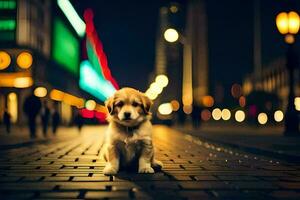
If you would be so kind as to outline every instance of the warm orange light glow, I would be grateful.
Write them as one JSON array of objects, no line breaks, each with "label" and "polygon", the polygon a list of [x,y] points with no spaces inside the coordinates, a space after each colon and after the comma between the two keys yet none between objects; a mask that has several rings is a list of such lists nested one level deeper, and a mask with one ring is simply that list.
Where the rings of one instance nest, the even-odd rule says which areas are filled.
[{"label": "warm orange light glow", "polygon": [[241,107],[245,107],[246,105],[246,100],[245,96],[241,96],[239,99],[239,104]]},{"label": "warm orange light glow", "polygon": [[45,97],[47,94],[47,89],[44,87],[37,87],[34,91],[34,95],[38,97]]},{"label": "warm orange light glow", "polygon": [[294,101],[295,109],[298,111],[300,111],[300,97],[295,97]]},{"label": "warm orange light glow", "polygon": [[293,35],[289,34],[285,35],[285,39],[284,37],[286,43],[291,44],[293,44],[295,41],[295,37]]},{"label": "warm orange light glow", "polygon": [[103,113],[107,113],[107,110],[105,106],[98,104],[97,104],[95,108],[95,111]]},{"label": "warm orange light glow", "polygon": [[193,109],[192,105],[184,105],[183,108],[184,113],[187,114],[191,114],[193,110]]},{"label": "warm orange light glow", "polygon": [[64,92],[56,89],[52,89],[50,93],[50,97],[51,99],[56,101],[60,101],[64,102],[64,103],[69,105],[76,106],[78,108],[83,108],[84,104],[84,100],[83,99]]},{"label": "warm orange light glow", "polygon": [[281,13],[279,13],[276,18],[276,24],[278,29],[281,34],[287,34],[289,30],[288,15],[287,13],[283,12]]},{"label": "warm orange light glow", "polygon": [[54,89],[52,90],[51,90],[50,94],[50,98],[53,100],[58,101],[62,101],[62,100],[64,96],[64,92],[63,92],[59,90]]},{"label": "warm orange light glow", "polygon": [[17,94],[13,92],[11,94],[10,92],[8,96],[7,97],[7,102],[8,112],[10,113],[11,117],[11,122],[13,123],[17,122],[18,114],[18,103]]},{"label": "warm orange light glow", "polygon": [[180,106],[179,102],[177,100],[173,100],[169,103],[171,103],[173,111],[178,111],[180,107]]},{"label": "warm orange light glow", "polygon": [[32,86],[33,82],[32,78],[30,77],[19,77],[15,79],[14,82],[14,87],[19,88],[26,88]]},{"label": "warm orange light glow", "polygon": [[33,60],[32,55],[30,53],[26,52],[23,52],[19,54],[17,58],[17,63],[20,68],[27,69],[31,67]]},{"label": "warm orange light glow", "polygon": [[3,51],[0,51],[0,70],[6,69],[10,64],[11,62],[11,58],[9,54]]},{"label": "warm orange light glow", "polygon": [[214,98],[213,97],[208,95],[209,96],[204,96],[202,99],[202,104],[206,107],[212,107],[214,104]]},{"label": "warm orange light glow", "polygon": [[291,34],[297,34],[299,30],[300,25],[300,21],[299,16],[296,12],[292,11],[288,13],[289,32]]},{"label": "warm orange light glow", "polygon": [[297,34],[299,30],[300,24],[300,20],[299,16],[296,12],[292,11],[288,13],[284,12],[278,14],[276,18],[276,24],[278,29],[281,34]]}]

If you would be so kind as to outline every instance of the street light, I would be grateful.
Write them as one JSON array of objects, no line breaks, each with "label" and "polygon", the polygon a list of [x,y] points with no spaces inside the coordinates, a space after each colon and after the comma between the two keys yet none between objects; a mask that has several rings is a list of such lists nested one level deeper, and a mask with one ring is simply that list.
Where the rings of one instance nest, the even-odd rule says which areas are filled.
[{"label": "street light", "polygon": [[276,24],[279,31],[282,35],[285,35],[285,41],[288,45],[286,66],[288,71],[289,79],[289,90],[288,103],[285,115],[285,128],[284,135],[295,135],[299,134],[299,129],[298,114],[295,108],[294,103],[295,96],[294,91],[294,71],[297,66],[298,68],[298,59],[296,54],[293,50],[293,45],[295,41],[295,35],[298,33],[300,25],[300,20],[299,16],[296,12],[292,11],[288,13],[284,12],[278,14],[276,18]]},{"label": "street light", "polygon": [[179,34],[178,31],[172,28],[167,28],[164,33],[164,37],[166,41],[172,43],[178,41],[183,45],[183,74],[182,81],[183,79],[182,92],[182,96],[183,110],[184,110],[186,114],[190,114],[192,111],[193,98],[192,77],[192,46],[189,40],[190,39],[186,37],[182,34]]},{"label": "street light", "polygon": [[177,32],[178,31],[172,28],[168,28],[164,33],[164,36],[165,40],[172,43],[172,42],[176,42],[177,41],[179,37],[179,33]]}]

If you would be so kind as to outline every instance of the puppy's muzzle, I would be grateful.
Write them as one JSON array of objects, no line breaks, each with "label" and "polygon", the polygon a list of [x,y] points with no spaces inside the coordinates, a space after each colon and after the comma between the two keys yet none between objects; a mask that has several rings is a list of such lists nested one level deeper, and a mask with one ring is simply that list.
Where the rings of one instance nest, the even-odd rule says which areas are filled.
[{"label": "puppy's muzzle", "polygon": [[124,112],[123,120],[131,120],[131,113],[129,112]]}]

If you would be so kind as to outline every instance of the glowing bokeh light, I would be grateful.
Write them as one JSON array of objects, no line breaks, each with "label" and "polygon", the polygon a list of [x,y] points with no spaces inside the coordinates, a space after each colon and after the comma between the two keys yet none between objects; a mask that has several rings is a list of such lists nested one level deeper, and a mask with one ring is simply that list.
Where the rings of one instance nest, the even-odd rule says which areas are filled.
[{"label": "glowing bokeh light", "polygon": [[44,87],[37,87],[36,89],[35,87],[34,94],[35,96],[40,97],[45,97],[47,94],[47,89]]},{"label": "glowing bokeh light", "polygon": [[178,101],[177,100],[173,100],[170,102],[172,106],[172,110],[174,111],[178,111],[180,107],[180,105]]},{"label": "glowing bokeh light", "polygon": [[274,120],[277,122],[281,122],[283,120],[284,116],[284,113],[280,110],[278,110],[274,112]]},{"label": "glowing bokeh light", "polygon": [[14,87],[19,88],[26,88],[32,86],[33,82],[32,78],[30,77],[19,77],[15,79],[14,82]]},{"label": "glowing bokeh light", "polygon": [[6,69],[10,64],[11,62],[11,58],[9,54],[3,51],[0,51],[0,70]]},{"label": "glowing bokeh light", "polygon": [[164,103],[160,105],[159,104],[158,111],[161,115],[167,115],[171,114],[173,110],[172,107],[171,103]]},{"label": "glowing bokeh light", "polygon": [[266,113],[259,113],[258,117],[257,118],[259,123],[263,125],[267,123],[268,119],[268,117]]},{"label": "glowing bokeh light", "polygon": [[239,104],[241,107],[245,107],[246,105],[246,100],[245,96],[240,96],[239,99]]},{"label": "glowing bokeh light", "polygon": [[23,52],[19,54],[17,58],[17,63],[19,67],[23,69],[27,69],[31,67],[33,60],[32,55],[30,53],[26,52]]},{"label": "glowing bokeh light", "polygon": [[229,109],[223,109],[221,112],[221,118],[226,121],[230,119],[231,117],[231,113]]},{"label": "glowing bokeh light", "polygon": [[193,110],[193,109],[192,105],[183,105],[183,110],[185,114],[191,114]]},{"label": "glowing bokeh light", "polygon": [[93,100],[88,100],[87,102],[86,100],[85,106],[87,110],[94,110],[96,107],[96,102]]},{"label": "glowing bokeh light", "polygon": [[165,40],[172,43],[172,42],[176,42],[178,40],[179,36],[178,32],[174,29],[170,28],[168,29],[164,32],[164,36]]},{"label": "glowing bokeh light", "polygon": [[232,85],[231,90],[231,95],[235,98],[239,98],[242,94],[242,89],[241,85],[240,85],[236,83]]},{"label": "glowing bokeh light", "polygon": [[294,101],[295,109],[298,111],[300,111],[300,97],[295,97]]},{"label": "glowing bokeh light", "polygon": [[162,75],[158,75],[155,80],[155,82],[156,82],[162,87],[166,87],[168,85],[169,81],[168,77],[166,75],[160,74]]},{"label": "glowing bokeh light", "polygon": [[245,112],[241,110],[237,110],[239,111],[236,111],[235,115],[235,119],[237,122],[241,122],[245,120]]},{"label": "glowing bokeh light", "polygon": [[212,114],[211,113],[208,109],[204,109],[201,113],[201,119],[204,121],[208,121],[211,117]]},{"label": "glowing bokeh light", "polygon": [[213,108],[212,115],[213,119],[216,120],[220,120],[222,116],[222,112],[219,108],[215,108],[214,110]]},{"label": "glowing bokeh light", "polygon": [[214,98],[213,97],[208,95],[209,96],[204,96],[202,99],[202,104],[206,107],[212,107],[214,104]]},{"label": "glowing bokeh light", "polygon": [[156,82],[152,83],[150,86],[150,90],[157,94],[160,94],[162,92],[163,88]]}]

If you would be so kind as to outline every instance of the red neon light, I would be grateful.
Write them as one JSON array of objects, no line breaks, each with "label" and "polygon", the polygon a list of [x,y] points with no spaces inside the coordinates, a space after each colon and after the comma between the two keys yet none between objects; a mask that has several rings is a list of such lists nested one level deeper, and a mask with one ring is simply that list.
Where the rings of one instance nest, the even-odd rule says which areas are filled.
[{"label": "red neon light", "polygon": [[90,118],[88,119],[94,118],[95,114],[94,115],[94,111],[91,111],[86,109],[82,109],[81,108],[80,113],[83,118]]},{"label": "red neon light", "polygon": [[99,62],[101,66],[102,73],[106,80],[109,80],[116,89],[119,89],[119,87],[117,83],[113,77],[112,76],[109,68],[108,65],[107,57],[103,49],[103,45],[97,34],[93,21],[93,17],[94,15],[92,10],[90,9],[86,9],[84,12],[84,19],[86,23],[86,31],[87,39],[89,39],[93,47],[93,48],[96,52],[98,59]]}]

